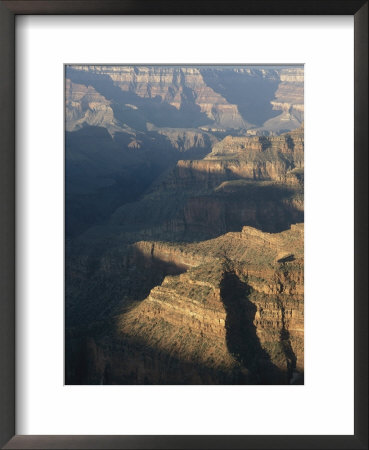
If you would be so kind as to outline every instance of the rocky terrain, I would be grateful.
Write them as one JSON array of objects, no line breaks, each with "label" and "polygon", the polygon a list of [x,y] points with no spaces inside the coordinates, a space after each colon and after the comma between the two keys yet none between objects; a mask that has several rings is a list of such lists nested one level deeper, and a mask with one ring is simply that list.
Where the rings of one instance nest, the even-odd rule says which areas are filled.
[{"label": "rocky terrain", "polygon": [[136,204],[128,204],[116,209],[108,222],[111,227],[119,227],[127,233],[133,233],[135,238],[146,239],[155,239],[188,240],[214,237],[226,232],[240,230],[243,225],[250,225],[265,231],[281,231],[291,224],[303,221],[303,128],[293,132],[275,137],[227,137],[213,146],[212,152],[200,160],[179,160],[176,165],[156,180],[145,195]]},{"label": "rocky terrain", "polygon": [[303,318],[304,174],[303,68],[283,67],[71,66],[66,70],[66,384],[291,384],[303,382],[304,362]]},{"label": "rocky terrain", "polygon": [[[84,123],[105,126],[112,133],[132,127],[145,129],[150,124],[160,127],[182,127],[201,126],[216,130],[237,129],[252,129],[258,127],[274,132],[289,131],[297,127],[303,120],[304,103],[303,98],[303,67],[253,67],[247,68],[227,66],[201,66],[197,67],[161,66],[75,66],[67,66],[66,79],[66,97],[67,129],[72,130],[80,128]],[[273,126],[269,129],[266,123],[273,118]],[[286,112],[290,113],[290,120],[286,120]]]},{"label": "rocky terrain", "polygon": [[[240,233],[228,233],[216,240],[183,246],[179,251],[161,247],[157,252],[153,243],[149,250],[140,242],[139,249],[147,257],[167,260],[188,266],[183,274],[166,276],[161,285],[153,288],[148,297],[127,313],[117,318],[117,334],[132,336],[142,342],[147,342],[158,350],[188,363],[221,371],[229,382],[236,381],[266,383],[289,381],[294,372],[303,372],[303,225],[294,225],[288,231],[274,235],[263,233],[245,226]],[[145,363],[145,353],[142,353],[138,366]],[[137,370],[134,357],[132,371]],[[166,382],[159,376],[156,382]],[[201,372],[196,376],[201,380]]]},{"label": "rocky terrain", "polygon": [[177,245],[151,242],[139,242],[133,245],[134,250],[128,263],[131,268],[154,271],[162,265],[171,275],[166,275],[160,283],[152,288],[146,298],[132,305],[123,313],[115,315],[110,321],[108,338],[104,326],[89,338],[88,345],[93,346],[94,354],[89,361],[89,369],[80,369],[79,376],[87,383],[108,383],[191,384],[196,383],[287,384],[293,379],[302,378],[304,368],[303,345],[304,324],[303,311],[303,225],[292,225],[291,229],[277,234],[264,233],[250,227],[244,227],[241,232],[228,233],[216,239],[199,243]]}]

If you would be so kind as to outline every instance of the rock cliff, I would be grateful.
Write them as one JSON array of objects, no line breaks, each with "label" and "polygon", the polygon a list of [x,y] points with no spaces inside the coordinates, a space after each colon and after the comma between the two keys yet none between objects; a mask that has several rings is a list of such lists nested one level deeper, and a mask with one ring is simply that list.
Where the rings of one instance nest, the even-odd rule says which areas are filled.
[{"label": "rock cliff", "polygon": [[139,202],[118,208],[112,216],[110,222],[112,226],[119,226],[127,233],[133,233],[137,239],[153,239],[190,240],[195,236],[203,238],[218,236],[229,231],[240,231],[243,225],[250,225],[266,231],[279,231],[303,219],[303,128],[298,130],[276,137],[228,137],[213,146],[212,152],[200,160],[179,160],[174,168],[167,171],[152,185],[150,190]]},{"label": "rock cliff", "polygon": [[160,284],[152,288],[148,296],[142,301],[115,318],[113,347],[106,347],[105,337],[93,339],[95,365],[89,376],[104,383],[193,384],[200,383],[287,384],[294,379],[302,378],[304,369],[303,346],[303,225],[299,224],[284,232],[276,234],[264,233],[250,227],[244,227],[240,233],[229,233],[216,239],[199,243],[177,245],[151,242],[142,242],[134,245],[137,255],[134,260],[138,264],[139,254],[154,271],[159,261],[182,267],[182,273],[166,276]]},{"label": "rock cliff", "polygon": [[[213,130],[236,129],[248,129],[262,126],[263,131],[290,130],[296,128],[303,119],[303,69],[296,67],[286,68],[260,67],[256,66],[252,68],[238,67],[223,68],[219,66],[180,67],[176,66],[81,66],[67,66],[66,100],[67,104],[67,126],[69,130],[76,129],[84,123],[105,126],[113,133],[127,127],[142,128],[153,122],[154,126],[175,127],[206,126]],[[106,116],[103,120],[101,112],[105,108]],[[286,119],[285,111],[291,115],[290,120]]]},{"label": "rock cliff", "polygon": [[66,104],[66,131],[74,131],[86,125],[105,127],[112,135],[118,131],[126,131],[124,126],[120,125],[114,115],[114,112],[111,106],[111,101],[107,100],[104,96],[97,92],[95,88],[81,84],[74,83],[67,77],[65,86]]},{"label": "rock cliff", "polygon": [[68,66],[66,72],[66,311],[66,384],[285,384],[302,382],[304,369],[303,315],[304,175],[303,74],[302,67],[244,66]]}]

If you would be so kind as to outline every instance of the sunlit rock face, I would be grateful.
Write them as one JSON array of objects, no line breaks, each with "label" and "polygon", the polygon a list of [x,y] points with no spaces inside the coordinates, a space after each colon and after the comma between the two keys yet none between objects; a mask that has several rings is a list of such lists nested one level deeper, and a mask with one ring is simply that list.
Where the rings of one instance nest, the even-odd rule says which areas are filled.
[{"label": "sunlit rock face", "polygon": [[135,233],[139,239],[154,239],[187,240],[214,237],[229,231],[240,231],[243,225],[249,225],[265,231],[276,232],[284,229],[294,223],[303,221],[303,130],[301,128],[285,135],[266,137],[227,137],[213,146],[212,152],[202,159],[194,160],[179,160],[174,167],[167,171],[152,185],[150,190],[138,203],[118,207],[110,219],[110,225],[122,227],[126,232]]},{"label": "sunlit rock face", "polygon": [[[172,66],[71,66],[67,70],[67,129],[76,129],[85,123],[105,126],[113,133],[126,125],[125,120],[134,110],[135,119],[132,123],[138,124],[142,127],[153,125],[161,127],[182,127],[201,126],[209,130],[241,129],[248,130],[252,133],[274,133],[291,130],[298,127],[303,120],[303,69],[295,67],[287,68],[245,68],[221,66],[184,67]],[[109,113],[103,122],[101,118],[101,108],[108,108]],[[167,106],[158,113],[158,105]],[[87,88],[84,96],[82,85]]]},{"label": "sunlit rock face", "polygon": [[97,92],[92,86],[86,86],[82,84],[73,83],[70,79],[66,79],[66,131],[72,131],[80,128],[84,125],[99,126],[106,127],[111,134],[121,129],[114,117],[114,113],[111,107],[111,102],[102,95]]},{"label": "sunlit rock face", "polygon": [[94,383],[100,380],[109,384],[131,383],[138,384],[288,384],[296,375],[301,377],[304,371],[303,342],[304,331],[303,272],[303,225],[298,223],[285,232],[274,234],[265,233],[250,227],[244,227],[240,233],[228,233],[216,239],[197,243],[177,245],[152,242],[140,242],[134,245],[134,255],[130,262],[141,269],[162,270],[163,265],[167,265],[167,274],[160,283],[154,286],[143,300],[133,305],[122,314],[116,315],[110,326],[110,332],[114,337],[114,346],[107,346],[106,337],[97,335],[87,346],[93,345],[94,350],[86,382]]},{"label": "sunlit rock face", "polygon": [[282,66],[67,66],[66,71],[66,262],[65,266],[66,378],[66,384],[287,384],[303,382],[304,364],[304,75],[302,67]]}]

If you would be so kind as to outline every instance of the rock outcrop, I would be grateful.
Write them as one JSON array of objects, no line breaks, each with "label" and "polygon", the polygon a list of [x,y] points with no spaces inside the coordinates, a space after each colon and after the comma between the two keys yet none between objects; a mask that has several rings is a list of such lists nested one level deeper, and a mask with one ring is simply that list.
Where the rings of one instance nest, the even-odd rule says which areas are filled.
[{"label": "rock outcrop", "polygon": [[107,129],[111,135],[119,131],[127,131],[125,127],[115,118],[113,110],[111,106],[111,101],[108,100],[91,86],[86,86],[82,84],[73,83],[70,79],[66,78],[66,93],[66,131],[72,131],[77,130],[86,125],[103,127]]},{"label": "rock outcrop", "polygon": [[293,69],[284,69],[281,71],[280,78],[281,81],[275,94],[275,98],[272,102],[274,109],[278,109],[283,111],[287,111],[303,113],[304,109],[304,68],[295,68]]},{"label": "rock outcrop", "polygon": [[303,225],[299,224],[280,234],[267,234],[250,227],[244,227],[241,233],[229,233],[214,240],[176,246],[163,243],[147,242],[135,244],[135,251],[151,264],[151,271],[159,261],[183,267],[182,273],[165,277],[162,283],[152,288],[146,299],[115,318],[114,345],[108,349],[103,338],[93,340],[96,363],[92,378],[106,383],[185,384],[209,383],[270,384],[288,384],[293,379],[303,376],[304,366],[303,347]]},{"label": "rock outcrop", "polygon": [[66,384],[285,384],[302,382],[304,369],[304,254],[304,172],[303,71],[302,67],[174,66],[68,66],[66,72],[66,202],[67,228],[66,253]]},{"label": "rock outcrop", "polygon": [[166,137],[172,146],[177,150],[181,152],[187,152],[193,149],[204,149],[208,151],[218,142],[217,138],[211,134],[198,129],[184,129],[162,128],[156,129],[157,133],[161,135]]},{"label": "rock outcrop", "polygon": [[249,225],[265,231],[280,231],[295,223],[303,220],[303,128],[284,135],[272,137],[227,137],[213,147],[212,152],[202,159],[178,161],[174,168],[167,171],[153,184],[149,192],[138,202],[118,208],[112,216],[110,221],[112,225],[122,227],[126,234],[131,233],[138,240],[149,239],[192,240],[195,236],[207,239],[231,231],[240,231],[243,225]]},{"label": "rock outcrop", "polygon": [[[67,66],[67,126],[68,130],[77,129],[82,123],[105,126],[112,134],[127,127],[142,128],[148,123],[163,127],[178,127],[207,126],[207,130],[246,129],[263,126],[264,131],[290,130],[296,128],[303,119],[303,69],[296,67],[282,69],[274,67],[266,68],[256,67],[250,68],[243,67],[223,68],[219,66],[190,66],[186,67],[172,66],[75,66]],[[255,89],[258,93],[258,104],[255,103]],[[107,114],[104,120],[101,113],[104,108]],[[291,115],[291,120],[286,120],[286,111]],[[280,116],[272,110],[283,111]],[[260,96],[266,98],[260,103]],[[88,89],[84,92],[83,85]]]}]

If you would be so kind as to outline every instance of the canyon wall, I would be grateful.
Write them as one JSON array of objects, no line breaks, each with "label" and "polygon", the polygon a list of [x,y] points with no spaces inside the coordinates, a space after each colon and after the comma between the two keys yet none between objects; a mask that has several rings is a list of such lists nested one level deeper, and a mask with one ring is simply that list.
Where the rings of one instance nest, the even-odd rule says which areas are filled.
[{"label": "canyon wall", "polygon": [[303,382],[304,364],[304,258],[304,176],[303,67],[262,66],[67,66],[66,71],[66,311],[66,384],[291,384]]},{"label": "canyon wall", "polygon": [[[218,66],[181,67],[173,66],[85,66],[73,65],[67,67],[66,103],[67,107],[67,130],[77,129],[85,123],[106,126],[112,134],[127,127],[136,128],[149,127],[153,124],[160,127],[189,127],[191,123],[197,127],[204,126],[209,130],[244,129],[251,129],[276,132],[280,129],[291,130],[299,126],[303,118],[303,69],[296,67],[284,68],[247,68],[240,66],[225,68]],[[87,88],[81,105],[82,84]],[[102,121],[102,109],[108,112]],[[255,90],[258,94],[258,103],[255,98]],[[262,103],[259,96],[264,96]],[[286,119],[286,113],[291,115]]]},{"label": "canyon wall", "polygon": [[114,346],[109,349],[103,339],[94,339],[95,368],[90,372],[91,380],[102,380],[106,383],[125,383],[184,384],[208,383],[271,384],[285,384],[297,379],[301,381],[304,369],[303,342],[303,225],[299,224],[284,232],[277,234],[264,233],[247,226],[239,233],[230,233],[213,240],[179,246],[150,242],[134,244],[136,250],[150,265],[152,271],[160,261],[183,267],[184,272],[176,275],[167,275],[160,284],[152,288],[148,296],[123,314],[117,316],[114,325]]}]

